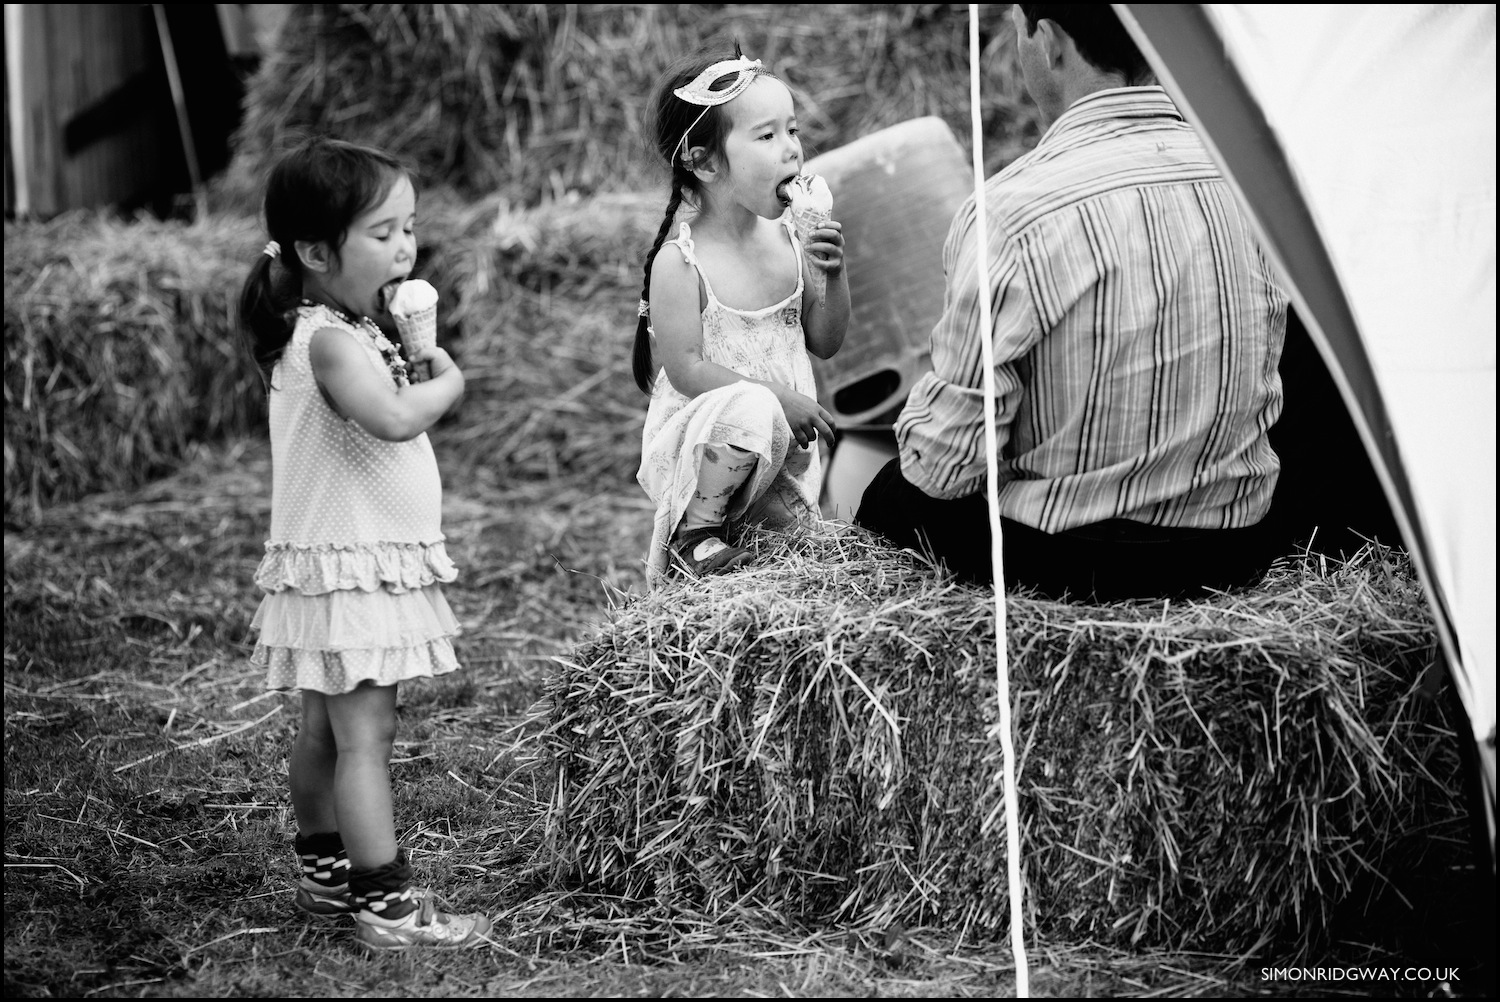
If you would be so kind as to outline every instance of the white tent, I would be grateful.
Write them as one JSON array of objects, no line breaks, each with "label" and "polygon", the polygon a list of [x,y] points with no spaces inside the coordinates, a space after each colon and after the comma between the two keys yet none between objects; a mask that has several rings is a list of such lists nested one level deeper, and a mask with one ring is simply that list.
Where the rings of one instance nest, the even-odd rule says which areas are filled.
[{"label": "white tent", "polygon": [[1351,412],[1429,596],[1444,653],[1470,721],[1481,770],[1493,858],[1495,823],[1495,16],[1494,5],[1115,5],[1178,105],[1203,135],[1292,286],[1293,299]]}]

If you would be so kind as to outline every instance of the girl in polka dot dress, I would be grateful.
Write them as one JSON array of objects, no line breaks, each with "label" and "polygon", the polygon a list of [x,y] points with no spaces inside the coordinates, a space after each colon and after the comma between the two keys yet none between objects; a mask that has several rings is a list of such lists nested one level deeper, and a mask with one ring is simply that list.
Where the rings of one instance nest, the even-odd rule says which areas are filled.
[{"label": "girl in polka dot dress", "polygon": [[288,154],[271,173],[263,207],[271,240],[246,280],[239,309],[256,361],[267,380],[273,465],[271,534],[255,580],[265,594],[251,626],[260,634],[252,660],[268,671],[268,688],[301,690],[302,720],[289,756],[289,786],[298,829],[294,844],[303,872],[293,900],[303,911],[323,915],[354,914],[358,941],[377,950],[481,943],[491,924],[482,914],[453,914],[438,907],[429,891],[412,887],[412,870],[396,841],[388,770],[396,729],[397,685],[404,680],[441,675],[459,668],[451,642],[458,626],[439,585],[456,577],[440,527],[441,483],[426,431],[460,398],[465,378],[446,351],[435,346],[413,353],[410,362],[430,364],[430,376],[418,384],[408,380],[405,361],[370,318],[382,314],[415,261],[415,189],[401,163],[378,151],[328,139],[313,139]]}]

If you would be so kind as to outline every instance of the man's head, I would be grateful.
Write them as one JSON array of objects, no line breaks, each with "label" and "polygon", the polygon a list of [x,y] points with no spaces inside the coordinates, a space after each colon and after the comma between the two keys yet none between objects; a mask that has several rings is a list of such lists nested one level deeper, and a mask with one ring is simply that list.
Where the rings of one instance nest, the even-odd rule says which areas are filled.
[{"label": "man's head", "polygon": [[1019,60],[1027,89],[1049,122],[1056,119],[1072,102],[1094,91],[1112,87],[1145,85],[1156,82],[1152,69],[1109,4],[1014,4],[1012,15],[1017,38]]}]

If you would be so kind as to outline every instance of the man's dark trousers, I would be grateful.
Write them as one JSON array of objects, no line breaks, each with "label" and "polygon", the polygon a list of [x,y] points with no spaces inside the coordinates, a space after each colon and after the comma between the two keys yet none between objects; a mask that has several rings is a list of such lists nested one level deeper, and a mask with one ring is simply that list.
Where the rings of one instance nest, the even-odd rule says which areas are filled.
[{"label": "man's dark trousers", "polygon": [[[1157,527],[1118,518],[1051,535],[1007,518],[1001,518],[1002,560],[1007,590],[1026,589],[1046,597],[1087,601],[1109,601],[1131,598],[1187,597],[1257,582],[1284,547],[1269,519],[1249,528],[1220,530]],[[855,522],[900,545],[942,560],[961,581],[987,585],[992,581],[990,528],[987,500],[983,492],[951,500],[934,499],[903,477],[899,459],[892,459],[865,490]]]}]

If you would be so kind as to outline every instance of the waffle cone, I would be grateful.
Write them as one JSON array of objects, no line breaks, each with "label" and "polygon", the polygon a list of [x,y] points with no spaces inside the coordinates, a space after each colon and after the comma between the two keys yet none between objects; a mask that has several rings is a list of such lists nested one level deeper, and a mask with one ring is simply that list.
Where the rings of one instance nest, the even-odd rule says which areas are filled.
[{"label": "waffle cone", "polygon": [[815,295],[820,304],[826,301],[827,274],[814,264],[814,257],[806,250],[812,234],[831,218],[831,211],[805,210],[792,212],[792,220],[808,266],[804,269],[806,285]]},{"label": "waffle cone", "polygon": [[435,305],[409,314],[392,314],[403,343],[409,356],[422,349],[434,346],[436,342],[436,323],[437,309]]}]

